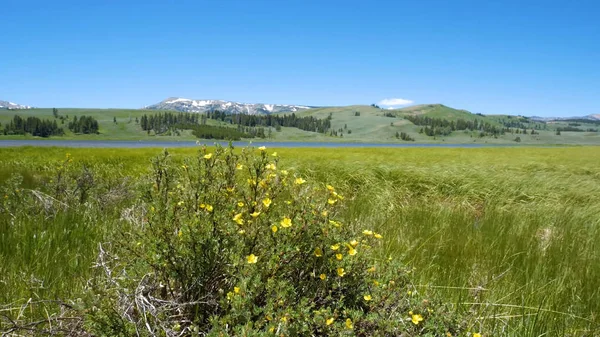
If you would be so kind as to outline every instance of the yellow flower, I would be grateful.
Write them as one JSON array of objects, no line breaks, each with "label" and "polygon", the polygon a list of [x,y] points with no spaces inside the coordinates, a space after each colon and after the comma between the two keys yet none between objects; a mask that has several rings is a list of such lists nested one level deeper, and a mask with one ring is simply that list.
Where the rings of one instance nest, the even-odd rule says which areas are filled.
[{"label": "yellow flower", "polygon": [[241,235],[245,234],[245,230],[242,229],[238,231],[238,234],[242,234]]},{"label": "yellow flower", "polygon": [[280,223],[283,228],[287,228],[291,226],[292,224],[292,222],[290,218],[286,217],[284,217],[281,221]]},{"label": "yellow flower", "polygon": [[272,155],[273,157],[277,157],[278,153],[277,155],[277,152],[273,152]]},{"label": "yellow flower", "polygon": [[261,213],[261,212],[256,211],[250,214],[253,218],[254,218],[258,217]]},{"label": "yellow flower", "polygon": [[209,154],[204,155],[204,159],[211,159],[213,155],[212,153],[207,153]]},{"label": "yellow flower", "polygon": [[238,205],[237,203],[238,207],[244,207],[244,203],[240,201],[239,203],[238,201]]},{"label": "yellow flower", "polygon": [[352,256],[356,255],[357,251],[356,253],[356,249],[355,249],[351,247],[350,246],[348,253],[351,257]]},{"label": "yellow flower", "polygon": [[264,198],[262,202],[265,207],[269,207],[271,205],[272,201],[270,198]]},{"label": "yellow flower", "polygon": [[343,256],[343,255],[339,253],[337,254],[336,255],[336,259],[338,260],[342,260]]},{"label": "yellow flower", "polygon": [[335,251],[339,249],[340,247],[340,245],[338,244],[334,244],[336,245],[332,245],[331,248],[331,249]]},{"label": "yellow flower", "polygon": [[314,252],[315,256],[320,257],[323,255],[323,250],[322,252],[321,248],[316,248]]},{"label": "yellow flower", "polygon": [[282,170],[280,171],[282,175],[287,176],[288,175],[288,171],[286,170]]},{"label": "yellow flower", "polygon": [[372,296],[367,294],[368,295],[364,295],[363,298],[365,301],[370,301],[372,300]]},{"label": "yellow flower", "polygon": [[326,187],[329,191],[333,192],[334,191],[334,187],[330,185],[326,185]]},{"label": "yellow flower", "polygon": [[373,273],[377,270],[376,269],[374,265],[373,267],[372,267],[366,270],[369,271],[367,272]]},{"label": "yellow flower", "polygon": [[369,236],[373,235],[373,231],[369,230],[365,230],[364,229],[363,234]]},{"label": "yellow flower", "polygon": [[476,337],[481,337],[483,336],[479,333],[473,333],[473,335],[471,336]]},{"label": "yellow flower", "polygon": [[288,205],[289,205],[293,202],[292,201],[288,200],[284,202]]},{"label": "yellow flower", "polygon": [[256,180],[252,179],[247,179],[248,184],[252,186],[255,186],[256,184]]},{"label": "yellow flower", "polygon": [[265,180],[261,180],[259,183],[259,186],[262,188],[266,188],[267,186],[267,182]]},{"label": "yellow flower", "polygon": [[321,214],[323,217],[327,217],[328,213],[328,212],[329,211],[325,210],[321,212]]},{"label": "yellow flower", "polygon": [[329,220],[329,223],[334,226],[336,227],[340,227],[341,224],[338,222],[331,220]]},{"label": "yellow flower", "polygon": [[332,324],[333,324],[335,319],[333,317],[326,320],[326,325],[328,325],[328,326]]},{"label": "yellow flower", "polygon": [[264,146],[262,146],[258,148],[258,150],[263,151],[267,150],[266,149],[266,147]]},{"label": "yellow flower", "polygon": [[178,237],[181,238],[183,234],[181,230],[179,230],[178,233]]},{"label": "yellow flower", "polygon": [[234,220],[238,225],[242,225],[244,222],[244,220],[242,218],[242,213],[240,213],[236,214],[233,218],[233,222]]},{"label": "yellow flower", "polygon": [[377,287],[381,284],[376,280],[373,280],[373,284],[376,288]]},{"label": "yellow flower", "polygon": [[205,209],[209,212],[212,212],[213,210],[213,206],[211,205],[206,205]]},{"label": "yellow flower", "polygon": [[324,274],[320,274],[320,276],[319,276],[321,280],[326,280],[327,276]]},{"label": "yellow flower", "polygon": [[411,316],[411,320],[413,324],[418,325],[422,320],[423,322],[423,317],[419,314],[412,314]]},{"label": "yellow flower", "polygon": [[374,232],[374,237],[378,239],[382,239],[383,238],[381,234],[375,233]]},{"label": "yellow flower", "polygon": [[353,324],[351,319],[349,318],[347,318],[345,322],[345,327],[348,329],[353,329]]},{"label": "yellow flower", "polygon": [[270,163],[266,165],[266,169],[272,170],[276,170],[276,166],[274,164]]},{"label": "yellow flower", "polygon": [[327,203],[331,205],[335,204],[337,201],[338,200],[332,199],[328,199]]},{"label": "yellow flower", "polygon": [[356,247],[358,245],[358,241],[357,240],[354,240],[350,241],[350,244],[352,247]]},{"label": "yellow flower", "polygon": [[300,177],[295,179],[295,184],[300,185],[305,183],[306,181],[302,178]]},{"label": "yellow flower", "polygon": [[238,163],[237,165],[236,163],[236,169],[238,170],[242,170],[244,166],[243,165]]},{"label": "yellow flower", "polygon": [[278,227],[275,225],[274,224],[271,228],[272,232],[275,233],[278,231]]},{"label": "yellow flower", "polygon": [[234,287],[234,292],[235,294],[239,294],[240,292],[240,288],[238,287]]},{"label": "yellow flower", "polygon": [[345,271],[344,268],[337,268],[337,273],[339,277],[343,277],[345,275]]},{"label": "yellow flower", "polygon": [[253,264],[257,263],[258,257],[253,254],[249,254],[251,255],[247,256],[247,260],[248,264]]},{"label": "yellow flower", "polygon": [[233,292],[228,292],[227,295],[227,299],[230,300],[233,298],[234,294]]}]

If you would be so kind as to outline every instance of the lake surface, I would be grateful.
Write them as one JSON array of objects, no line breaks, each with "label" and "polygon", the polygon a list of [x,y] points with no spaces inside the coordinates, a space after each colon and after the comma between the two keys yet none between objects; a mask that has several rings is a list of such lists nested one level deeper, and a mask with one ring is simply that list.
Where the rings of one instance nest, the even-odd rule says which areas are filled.
[{"label": "lake surface", "polygon": [[[67,147],[90,148],[165,148],[188,147],[194,147],[202,145],[213,146],[216,142],[226,147],[229,142],[221,141],[155,141],[106,141],[84,140],[0,140],[0,147],[38,146],[47,147]],[[237,141],[232,144],[237,147],[244,147],[249,145],[258,146],[265,146],[271,148],[412,148],[416,147],[431,148],[471,148],[512,146],[510,145],[482,144],[442,144],[438,143],[434,144],[420,143],[366,143],[316,142],[255,142]]]}]

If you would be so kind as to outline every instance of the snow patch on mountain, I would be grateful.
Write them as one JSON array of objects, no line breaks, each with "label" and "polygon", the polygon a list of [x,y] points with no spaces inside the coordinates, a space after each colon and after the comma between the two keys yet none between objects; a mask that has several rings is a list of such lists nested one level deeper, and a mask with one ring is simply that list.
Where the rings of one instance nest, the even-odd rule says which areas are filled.
[{"label": "snow patch on mountain", "polygon": [[12,110],[29,109],[33,108],[31,106],[23,105],[22,105],[8,101],[6,101],[0,100],[0,109],[10,109]]},{"label": "snow patch on mountain", "polygon": [[221,111],[230,114],[240,113],[253,115],[258,114],[271,114],[278,113],[295,112],[312,108],[308,106],[273,104],[251,103],[243,103],[230,101],[216,100],[196,100],[184,98],[171,97],[156,104],[144,107],[145,109],[158,110],[174,110],[183,112],[206,113],[204,112]]}]

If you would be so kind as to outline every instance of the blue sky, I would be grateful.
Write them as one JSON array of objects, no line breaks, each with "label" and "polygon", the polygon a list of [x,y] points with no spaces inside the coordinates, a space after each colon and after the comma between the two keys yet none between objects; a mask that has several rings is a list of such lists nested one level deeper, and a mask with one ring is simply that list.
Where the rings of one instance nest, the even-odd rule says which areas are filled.
[{"label": "blue sky", "polygon": [[[600,112],[600,1],[293,1],[116,1],[47,1],[3,0],[0,5],[3,12],[0,33],[0,99],[42,107],[138,108],[174,96],[199,99],[221,99],[249,102],[296,104],[327,106],[376,103],[386,99],[402,99],[416,104],[437,103],[487,114],[499,113],[550,116],[582,115]],[[387,101],[396,104],[409,102]]]}]

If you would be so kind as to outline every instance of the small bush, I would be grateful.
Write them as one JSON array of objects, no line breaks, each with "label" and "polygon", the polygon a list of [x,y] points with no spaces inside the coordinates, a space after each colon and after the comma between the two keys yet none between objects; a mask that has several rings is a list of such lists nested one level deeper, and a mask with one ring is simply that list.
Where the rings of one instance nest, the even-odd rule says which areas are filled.
[{"label": "small bush", "polygon": [[437,335],[458,331],[457,325],[442,307],[406,294],[410,286],[405,268],[392,260],[378,255],[382,235],[367,229],[358,233],[335,218],[344,198],[331,186],[316,186],[289,171],[279,169],[277,153],[268,154],[264,147],[237,152],[232,148],[217,147],[214,153],[202,148],[197,158],[176,165],[167,152],[154,160],[143,201],[136,209],[139,221],[129,221],[122,243],[114,246],[110,252],[102,250],[98,265],[101,275],[95,279],[94,296],[88,327],[98,335],[180,335],[240,336],[271,335],[391,335],[431,333]]}]

